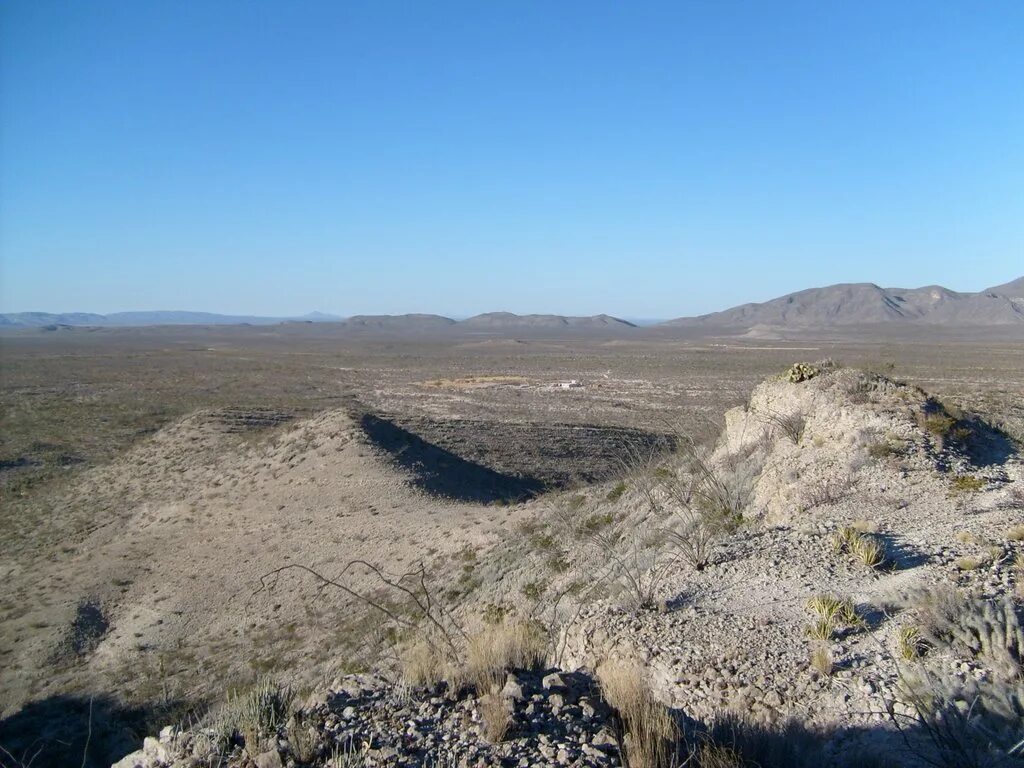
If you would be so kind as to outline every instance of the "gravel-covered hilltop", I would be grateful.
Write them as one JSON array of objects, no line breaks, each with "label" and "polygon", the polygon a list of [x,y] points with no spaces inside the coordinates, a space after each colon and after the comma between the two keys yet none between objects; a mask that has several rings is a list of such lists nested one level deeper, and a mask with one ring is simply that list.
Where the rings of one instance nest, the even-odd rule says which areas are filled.
[{"label": "gravel-covered hilltop", "polygon": [[1024,630],[1024,473],[1017,447],[1007,435],[905,383],[824,362],[800,366],[755,388],[747,405],[728,412],[717,444],[702,450],[679,435],[670,454],[637,444],[620,481],[539,498],[528,504],[529,516],[492,549],[460,552],[461,571],[432,577],[456,580],[430,585],[426,569],[386,578],[366,601],[377,610],[381,676],[346,677],[297,706],[279,686],[236,695],[202,728],[182,733],[171,728],[119,763],[119,768],[178,766],[531,765],[728,766],[1013,766],[1024,760]]}]

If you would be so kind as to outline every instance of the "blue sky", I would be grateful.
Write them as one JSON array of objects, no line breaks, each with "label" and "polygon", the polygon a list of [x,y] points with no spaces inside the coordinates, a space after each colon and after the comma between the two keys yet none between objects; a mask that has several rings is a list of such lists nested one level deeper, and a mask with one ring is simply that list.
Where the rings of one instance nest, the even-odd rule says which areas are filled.
[{"label": "blue sky", "polygon": [[10,0],[0,5],[0,310],[105,311],[161,308],[268,314],[426,311],[462,315],[495,309],[652,317],[691,315],[816,285],[859,280],[906,287],[932,282],[974,291],[1024,274],[1024,2],[1007,2],[594,2],[161,2]]}]

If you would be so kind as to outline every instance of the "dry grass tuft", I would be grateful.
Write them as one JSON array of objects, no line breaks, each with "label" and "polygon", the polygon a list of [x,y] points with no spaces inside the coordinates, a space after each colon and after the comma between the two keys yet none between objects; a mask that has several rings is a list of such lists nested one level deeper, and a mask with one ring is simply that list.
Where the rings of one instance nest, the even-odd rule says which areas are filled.
[{"label": "dry grass tuft", "polygon": [[507,619],[499,624],[487,627],[470,638],[466,654],[466,671],[469,680],[480,694],[487,693],[504,679],[504,672],[509,669],[533,669],[539,667],[547,656],[547,638],[537,625],[518,619]]},{"label": "dry grass tuft", "polygon": [[836,621],[832,618],[820,618],[807,627],[807,633],[810,638],[823,642],[828,642],[834,637],[837,629]]},{"label": "dry grass tuft", "polygon": [[502,741],[508,733],[511,723],[511,715],[505,702],[500,695],[490,692],[479,698],[479,706],[484,728],[483,733],[486,739],[492,744],[496,744]]},{"label": "dry grass tuft", "polygon": [[961,530],[954,535],[954,539],[959,543],[964,544],[975,544],[979,543],[979,538],[974,533],[965,530]]},{"label": "dry grass tuft", "polygon": [[815,646],[811,652],[809,661],[812,668],[822,675],[827,677],[832,675],[834,668],[834,660],[831,652],[827,645],[822,643]]},{"label": "dry grass tuft", "polygon": [[1011,541],[1024,541],[1024,525],[1018,525],[1009,529],[1006,534],[1006,538]]},{"label": "dry grass tuft", "polygon": [[875,568],[880,567],[885,561],[885,548],[880,538],[875,534],[859,530],[855,525],[847,526],[834,533],[831,540],[833,550],[838,554],[846,553],[851,555],[868,567]]},{"label": "dry grass tuft", "polygon": [[644,667],[634,658],[613,657],[600,664],[596,671],[603,698],[617,711],[624,725],[627,761],[630,768],[669,768],[671,761],[679,735],[678,727],[669,712],[655,697],[647,681]]},{"label": "dry grass tuft", "polygon": [[403,678],[408,685],[415,687],[432,687],[444,680],[454,683],[459,676],[447,657],[435,646],[423,640],[419,640],[400,650],[399,657],[402,669]]},{"label": "dry grass tuft", "polygon": [[808,601],[807,606],[810,611],[816,614],[819,618],[831,621],[838,625],[853,627],[862,626],[863,618],[857,613],[855,604],[848,598],[840,598],[832,595],[822,594],[813,597]]},{"label": "dry grass tuft", "polygon": [[920,657],[924,652],[926,648],[926,644],[919,629],[914,626],[904,626],[898,629],[896,639],[897,653],[900,658],[906,661],[910,661]]},{"label": "dry grass tuft", "polygon": [[954,563],[959,571],[973,571],[979,569],[988,563],[988,556],[977,555],[975,556],[965,556],[957,559]]}]

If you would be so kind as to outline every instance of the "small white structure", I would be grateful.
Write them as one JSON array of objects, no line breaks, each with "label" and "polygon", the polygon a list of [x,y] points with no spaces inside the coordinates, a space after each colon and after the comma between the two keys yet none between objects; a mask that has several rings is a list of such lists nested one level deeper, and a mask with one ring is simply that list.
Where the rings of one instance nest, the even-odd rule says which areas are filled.
[{"label": "small white structure", "polygon": [[583,383],[579,380],[574,379],[567,381],[559,382],[556,386],[560,389],[567,390],[572,389],[583,388]]}]

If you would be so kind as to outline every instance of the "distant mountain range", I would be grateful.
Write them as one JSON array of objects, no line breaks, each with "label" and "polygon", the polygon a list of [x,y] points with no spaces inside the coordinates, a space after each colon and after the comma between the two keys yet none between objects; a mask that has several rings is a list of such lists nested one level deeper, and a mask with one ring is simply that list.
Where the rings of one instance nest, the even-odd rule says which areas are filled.
[{"label": "distant mountain range", "polygon": [[697,317],[680,318],[662,323],[659,327],[699,327],[725,329],[733,331],[759,328],[802,331],[842,327],[902,324],[967,328],[994,326],[1024,326],[1024,276],[1014,281],[975,293],[958,292],[939,286],[929,286],[915,289],[883,288],[871,283],[842,284],[804,290],[761,303],[752,303]]},{"label": "distant mountain range", "polygon": [[15,327],[80,326],[119,327],[162,325],[235,325],[239,324],[268,325],[284,322],[337,322],[343,318],[318,312],[314,312],[300,317],[284,318],[253,316],[225,315],[213,313],[180,311],[139,311],[135,312],[121,312],[109,314],[28,312],[0,314],[0,326]]},{"label": "distant mountain range", "polygon": [[871,283],[840,284],[804,290],[761,303],[750,303],[707,315],[680,318],[640,328],[634,323],[605,314],[584,317],[543,314],[520,315],[507,312],[490,312],[459,320],[435,314],[358,315],[347,318],[316,312],[300,317],[282,318],[174,311],[124,312],[105,315],[85,313],[54,314],[39,312],[0,314],[0,327],[14,328],[80,326],[227,325],[239,324],[264,325],[300,322],[334,323],[339,329],[352,332],[400,334],[458,331],[474,333],[509,331],[520,333],[565,331],[600,333],[685,332],[720,333],[728,335],[747,333],[811,333],[817,331],[851,331],[859,327],[928,328],[959,331],[990,328],[1024,332],[1024,276],[1010,282],[975,293],[957,292],[937,285],[911,289],[880,287]]}]

